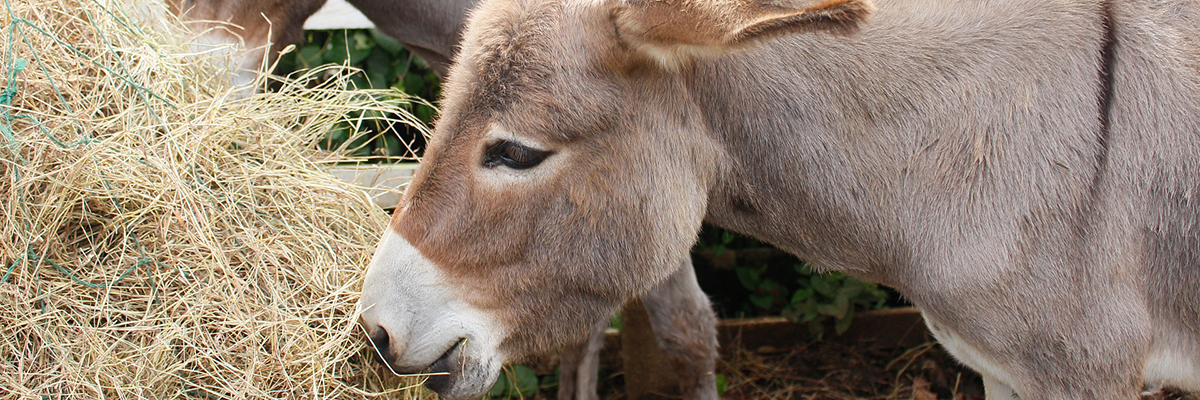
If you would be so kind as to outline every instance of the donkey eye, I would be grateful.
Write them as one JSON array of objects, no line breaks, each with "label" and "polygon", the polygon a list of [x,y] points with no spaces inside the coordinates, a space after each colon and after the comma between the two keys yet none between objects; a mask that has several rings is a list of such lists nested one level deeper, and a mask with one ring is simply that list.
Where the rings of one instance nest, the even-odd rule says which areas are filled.
[{"label": "donkey eye", "polygon": [[506,141],[501,141],[492,145],[486,153],[483,163],[484,167],[493,168],[499,165],[514,169],[527,169],[537,166],[549,156],[551,152],[534,149],[514,142]]}]

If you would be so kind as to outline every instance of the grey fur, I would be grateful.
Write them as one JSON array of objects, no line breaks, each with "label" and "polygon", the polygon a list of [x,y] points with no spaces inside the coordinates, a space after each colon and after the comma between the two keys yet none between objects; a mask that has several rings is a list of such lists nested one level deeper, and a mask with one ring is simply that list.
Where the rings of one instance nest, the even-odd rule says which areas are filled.
[{"label": "grey fur", "polygon": [[[1135,399],[1145,382],[1200,390],[1200,201],[1200,4],[1191,0],[882,0],[872,17],[847,32],[772,33],[771,38],[721,53],[708,50],[662,51],[662,43],[639,43],[620,21],[596,21],[622,12],[622,5],[684,6],[709,2],[489,0],[469,27],[463,56],[451,71],[446,117],[439,123],[436,147],[444,153],[418,175],[405,197],[415,206],[393,224],[465,283],[489,276],[484,305],[510,301],[496,313],[522,329],[504,344],[512,354],[531,352],[563,338],[552,333],[580,327],[670,275],[662,260],[679,259],[700,219],[762,239],[823,267],[893,286],[919,307],[951,352],[986,376],[992,394],[1015,392],[1025,399]],[[565,153],[539,169],[536,184],[562,188],[567,194],[489,188],[488,197],[520,196],[525,203],[502,203],[523,224],[537,224],[536,235],[481,239],[467,256],[447,251],[459,225],[478,227],[473,216],[441,217],[463,205],[443,203],[471,195],[471,178],[456,177],[479,169],[472,154],[489,122]],[[537,292],[505,292],[510,287],[549,287],[539,274],[573,278],[588,276],[598,287],[539,289],[576,306],[581,317],[560,313],[539,322],[534,317],[546,304]],[[515,242],[527,247],[501,275],[486,264],[486,255]],[[1147,365],[1174,356],[1175,376],[1147,376]],[[581,227],[587,222],[639,243],[620,242]],[[491,232],[516,232],[512,222],[492,219]],[[581,154],[621,163],[621,168],[598,165]],[[658,39],[670,40],[686,29],[662,29]],[[644,63],[621,58],[628,53],[644,52]]]}]

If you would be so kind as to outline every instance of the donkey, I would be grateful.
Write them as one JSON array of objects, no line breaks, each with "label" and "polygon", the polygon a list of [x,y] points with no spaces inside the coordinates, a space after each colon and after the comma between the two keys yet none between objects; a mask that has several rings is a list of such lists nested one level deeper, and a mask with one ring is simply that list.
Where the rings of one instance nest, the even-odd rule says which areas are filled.
[{"label": "donkey", "polygon": [[[174,14],[183,18],[191,30],[201,34],[199,41],[214,44],[233,44],[239,49],[235,66],[239,72],[238,84],[247,84],[253,81],[264,62],[271,64],[279,55],[269,48],[281,49],[291,44],[299,44],[303,37],[303,23],[325,4],[325,0],[167,0],[167,6]],[[365,14],[384,33],[394,38],[415,54],[423,58],[439,76],[444,76],[462,33],[467,13],[478,0],[349,0],[348,2]]]},{"label": "donkey", "polygon": [[[272,63],[277,55],[268,51],[302,41],[303,23],[324,4],[326,0],[168,0],[169,10],[182,17],[207,43],[232,43],[242,49],[235,59],[237,74],[235,85],[245,86],[253,82],[265,62]],[[651,324],[660,345],[677,372],[681,393],[685,399],[715,399],[717,392],[713,375],[717,356],[716,317],[708,300],[697,284],[689,257],[670,267],[677,270],[674,276],[641,297],[650,317]],[[478,0],[350,0],[349,2],[370,18],[381,31],[401,42],[406,47],[426,61],[442,77],[456,52],[468,11]],[[590,335],[579,343],[562,350],[558,399],[574,399],[595,399],[600,352],[608,319],[600,319]]]},{"label": "donkey", "polygon": [[594,322],[678,272],[703,220],[762,239],[822,267],[891,286],[917,305],[938,341],[959,360],[982,374],[988,399],[1136,399],[1143,388],[1165,386],[1200,392],[1200,155],[1200,1],[1182,0],[875,0],[718,0],[484,0],[470,17],[460,55],[449,72],[442,114],[423,164],[414,177],[364,277],[363,322],[391,365],[401,371],[446,372],[425,384],[448,399],[470,398],[486,392],[504,362],[559,348],[587,334]]},{"label": "donkey", "polygon": [[324,4],[325,0],[167,0],[166,5],[169,11],[183,20],[187,27],[200,36],[191,41],[199,47],[233,45],[230,60],[230,70],[234,72],[233,85],[240,88],[249,87],[255,80],[264,64],[271,65],[278,57],[278,53],[270,50],[274,45],[276,50],[291,44],[299,44],[303,38],[303,25],[307,18],[318,11]]}]

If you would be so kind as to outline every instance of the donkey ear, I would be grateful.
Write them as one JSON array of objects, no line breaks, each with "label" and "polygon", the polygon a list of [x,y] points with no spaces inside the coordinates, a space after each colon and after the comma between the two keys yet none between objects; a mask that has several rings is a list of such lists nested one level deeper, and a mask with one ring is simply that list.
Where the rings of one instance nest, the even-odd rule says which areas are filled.
[{"label": "donkey ear", "polygon": [[623,0],[614,13],[614,22],[621,37],[639,47],[645,47],[658,56],[681,56],[691,53],[710,53],[747,45],[780,34],[822,30],[852,30],[874,10],[871,0]]}]

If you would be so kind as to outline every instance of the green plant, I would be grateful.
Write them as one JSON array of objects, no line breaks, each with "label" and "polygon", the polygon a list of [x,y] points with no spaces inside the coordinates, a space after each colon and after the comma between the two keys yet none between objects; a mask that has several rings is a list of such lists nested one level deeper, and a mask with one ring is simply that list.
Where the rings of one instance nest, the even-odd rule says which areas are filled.
[{"label": "green plant", "polygon": [[782,311],[783,315],[800,323],[807,323],[811,331],[820,338],[823,333],[823,320],[831,317],[834,321],[834,327],[837,334],[845,332],[849,327],[856,311],[885,308],[888,294],[876,284],[862,281],[837,272],[818,273],[805,263],[794,264],[795,271],[801,275],[798,281],[800,288],[793,293],[788,304]]},{"label": "green plant", "polygon": [[520,399],[534,396],[539,389],[539,378],[533,370],[523,365],[514,365],[503,370],[503,373],[490,390],[487,396],[490,399]]},{"label": "green plant", "polygon": [[843,333],[851,324],[854,312],[887,307],[890,296],[884,288],[837,273],[819,273],[802,261],[755,239],[706,224],[701,231],[694,251],[698,278],[705,289],[710,292],[719,315],[727,318],[734,317],[781,315],[807,325],[816,337],[821,337],[827,323],[832,322],[836,333]]},{"label": "green plant", "polygon": [[716,388],[718,393],[718,397],[723,396],[728,387],[728,382],[727,377],[723,374],[718,373],[714,375],[715,383]]},{"label": "green plant", "polygon": [[763,311],[772,312],[777,312],[787,297],[788,289],[776,280],[763,276],[769,267],[764,265],[759,267],[736,267],[735,271],[742,286],[750,292],[748,298],[749,302]]},{"label": "green plant", "polygon": [[711,250],[714,254],[719,255],[724,254],[727,250],[735,249],[764,246],[764,244],[754,239],[747,236],[740,235],[731,231],[711,226],[705,225],[699,234],[695,249],[698,250]]},{"label": "green plant", "polygon": [[[556,368],[554,373],[539,377],[532,368],[522,365],[513,365],[504,369],[502,374],[487,394],[485,398],[493,400],[502,400],[532,398],[536,396],[540,398],[539,393],[548,394],[553,393],[558,387],[560,369]],[[600,376],[604,376],[603,371]]]},{"label": "green plant", "polygon": [[724,253],[737,237],[737,235],[729,231],[721,230],[715,237],[708,240],[700,239],[700,246],[703,248],[710,248],[715,254],[719,255]]},{"label": "green plant", "polygon": [[[331,64],[355,67],[361,71],[350,76],[346,81],[349,88],[391,89],[416,97],[397,103],[426,126],[432,124],[437,112],[432,104],[440,95],[440,80],[423,61],[405,49],[396,41],[374,30],[336,30],[332,31],[306,31],[305,43],[281,57],[276,70],[276,74],[298,76],[295,72]],[[382,114],[374,110],[360,110],[348,113],[345,120],[336,124],[318,144],[321,149],[343,151],[353,156],[378,161],[420,157],[426,143],[423,132],[405,123],[407,116]],[[317,75],[310,84],[318,85],[330,77]],[[390,101],[387,95],[374,94],[381,103]]]}]

